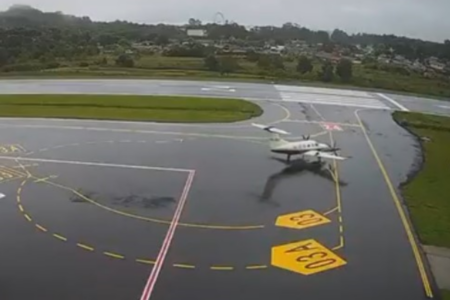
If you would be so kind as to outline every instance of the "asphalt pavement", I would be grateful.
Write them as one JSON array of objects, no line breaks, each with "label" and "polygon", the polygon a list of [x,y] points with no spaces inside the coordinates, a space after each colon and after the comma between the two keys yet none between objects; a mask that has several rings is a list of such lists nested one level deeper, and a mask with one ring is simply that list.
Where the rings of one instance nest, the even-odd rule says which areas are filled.
[{"label": "asphalt pavement", "polygon": [[[421,161],[417,142],[393,122],[390,113],[394,110],[417,110],[445,114],[444,102],[384,94],[256,84],[173,81],[121,80],[12,80],[0,82],[1,93],[101,93],[201,95],[250,99],[261,105],[266,112],[258,119],[231,124],[191,125],[78,120],[0,119],[0,192],[7,196],[0,200],[0,224],[3,233],[0,284],[0,298],[9,300],[24,299],[111,299],[270,299],[295,295],[310,299],[428,299],[439,295],[396,188]],[[318,163],[314,160],[295,160],[288,166],[281,156],[270,154],[266,133],[248,125],[254,121],[271,124],[291,132],[289,139],[295,140],[306,134],[321,142],[336,143],[341,149],[340,153],[352,158],[340,163]]]}]

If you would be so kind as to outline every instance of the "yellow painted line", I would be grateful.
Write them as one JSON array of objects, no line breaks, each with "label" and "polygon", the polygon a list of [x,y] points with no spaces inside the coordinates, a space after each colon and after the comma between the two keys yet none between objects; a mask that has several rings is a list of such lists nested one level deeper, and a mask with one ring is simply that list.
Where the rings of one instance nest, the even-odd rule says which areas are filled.
[{"label": "yellow painted line", "polygon": [[173,264],[174,267],[186,269],[195,269],[195,266],[194,265],[182,264]]},{"label": "yellow painted line", "polygon": [[20,203],[18,206],[20,211],[23,213],[24,211],[23,207]]},{"label": "yellow painted line", "polygon": [[18,171],[12,168],[11,168],[4,166],[0,166],[0,171],[2,171],[9,174],[20,178],[21,177],[25,177],[26,175],[27,174]]},{"label": "yellow painted line", "polygon": [[34,181],[34,183],[45,182],[49,180],[50,179],[54,179],[58,177],[59,176],[54,175],[49,176],[44,178],[39,178]]},{"label": "yellow painted line", "polygon": [[342,244],[339,245],[331,249],[335,251],[336,250],[337,250],[341,249],[343,246]]},{"label": "yellow painted line", "polygon": [[19,194],[16,196],[17,203],[20,203],[21,202],[21,198]]},{"label": "yellow painted line", "polygon": [[324,215],[328,215],[336,211],[337,209],[338,211],[338,207],[336,207],[322,214]]},{"label": "yellow painted line", "polygon": [[24,216],[27,220],[27,221],[32,222],[32,220],[30,216],[26,213],[23,214]]},{"label": "yellow painted line", "polygon": [[58,234],[52,234],[54,237],[62,241],[67,241],[67,238]]},{"label": "yellow painted line", "polygon": [[269,123],[269,125],[273,125],[284,122],[290,119],[291,115],[291,112],[287,108],[282,105],[278,103],[272,103],[272,105],[280,107],[285,113],[285,115],[283,119],[277,120],[273,122]]},{"label": "yellow painted line", "polygon": [[27,178],[31,178],[32,176],[30,172],[26,169],[22,163],[20,163],[18,159],[14,159],[16,163],[20,166],[22,170],[26,173],[27,177]]},{"label": "yellow painted line", "polygon": [[20,195],[22,191],[22,187],[19,187],[17,192],[18,192]]},{"label": "yellow painted line", "polygon": [[85,249],[83,250],[94,251],[94,248],[85,244],[79,243],[75,244],[80,248]]},{"label": "yellow painted line", "polygon": [[143,259],[136,259],[135,261],[139,263],[152,265],[155,264],[155,261]]},{"label": "yellow painted line", "polygon": [[[32,164],[27,164],[23,166],[25,167],[35,167],[39,165],[39,164],[34,163]],[[13,166],[11,168],[15,169],[19,169],[22,167],[18,166]]]},{"label": "yellow painted line", "polygon": [[402,206],[388,174],[373,144],[361,119],[357,112],[361,110],[356,110],[354,113],[362,129],[362,131],[376,161],[382,174],[389,189],[392,198],[398,211],[400,217],[406,232],[414,255],[424,287],[426,295],[430,298],[433,298],[433,294],[428,276],[425,270],[424,264],[422,258],[418,249],[418,246],[413,234],[412,230]]},{"label": "yellow painted line", "polygon": [[20,186],[23,187],[25,185],[26,181],[25,179],[21,184]]},{"label": "yellow painted line", "polygon": [[266,265],[249,265],[251,266],[246,266],[245,269],[250,270],[257,270],[262,269],[266,269],[269,267]]},{"label": "yellow painted line", "polygon": [[[343,233],[344,229],[342,223],[342,203],[340,187],[339,182],[339,173],[338,166],[336,160],[333,160],[333,165],[335,181],[335,187],[336,195],[337,209],[339,214],[339,218],[340,226],[339,224],[340,238],[340,243],[338,247],[333,248],[333,250],[336,250],[344,247],[345,244],[344,241]],[[332,132],[330,130],[329,135],[331,144],[334,144],[334,140]]]},{"label": "yellow painted line", "polygon": [[45,232],[49,231],[44,227],[38,224],[35,224],[35,227],[44,232]]},{"label": "yellow painted line", "polygon": [[[118,210],[104,205],[99,203],[94,200],[89,198],[75,190],[69,187],[49,181],[48,180],[44,182],[62,189],[70,191],[84,200],[90,203],[107,211],[120,215],[140,220],[162,224],[170,225],[171,221],[152,218],[142,216]],[[177,227],[178,226],[196,228],[210,229],[227,230],[250,230],[261,229],[265,227],[264,225],[238,225],[234,226],[216,225],[199,224],[191,223],[178,223]]]},{"label": "yellow painted line", "polygon": [[211,270],[224,271],[229,271],[234,270],[234,267],[228,266],[211,266],[210,268]]},{"label": "yellow painted line", "polygon": [[104,255],[117,259],[124,259],[126,258],[122,255],[110,252],[103,252]]}]

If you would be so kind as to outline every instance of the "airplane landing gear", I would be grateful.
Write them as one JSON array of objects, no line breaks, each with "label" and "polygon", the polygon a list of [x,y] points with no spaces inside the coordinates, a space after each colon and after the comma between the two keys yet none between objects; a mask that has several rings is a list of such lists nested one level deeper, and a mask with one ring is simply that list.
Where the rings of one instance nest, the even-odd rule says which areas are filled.
[{"label": "airplane landing gear", "polygon": [[289,153],[287,156],[287,163],[291,163],[290,162],[291,155]]}]

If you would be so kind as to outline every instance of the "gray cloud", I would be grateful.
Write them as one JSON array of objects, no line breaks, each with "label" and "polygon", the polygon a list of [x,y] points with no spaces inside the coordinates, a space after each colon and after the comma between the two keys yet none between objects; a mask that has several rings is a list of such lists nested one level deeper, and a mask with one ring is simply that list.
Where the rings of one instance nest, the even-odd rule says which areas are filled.
[{"label": "gray cloud", "polygon": [[[439,41],[450,38],[450,19],[448,15],[450,8],[450,1],[446,0],[334,0],[200,0],[193,1],[179,0],[165,0],[161,1],[151,0],[99,0],[79,1],[57,0],[23,0],[20,4],[27,4],[46,11],[55,11],[59,10],[69,14],[90,16],[93,20],[108,20],[123,19],[136,22],[149,23],[185,23],[191,16],[206,22],[212,22],[215,13],[219,11],[223,13],[227,19],[248,25],[280,25],[289,21],[314,29],[330,30],[338,28],[351,32],[362,32],[394,34]],[[0,0],[0,10],[4,10],[11,5],[19,2],[12,0]]]}]

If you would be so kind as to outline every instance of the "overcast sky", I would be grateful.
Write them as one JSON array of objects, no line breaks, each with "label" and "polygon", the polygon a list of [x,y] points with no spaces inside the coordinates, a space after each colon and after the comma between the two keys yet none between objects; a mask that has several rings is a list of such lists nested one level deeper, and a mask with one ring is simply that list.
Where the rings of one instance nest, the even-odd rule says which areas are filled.
[{"label": "overcast sky", "polygon": [[319,29],[330,30],[338,28],[351,32],[388,33],[437,41],[442,41],[450,38],[450,0],[194,0],[78,0],[0,0],[0,10],[4,10],[13,4],[26,4],[45,11],[61,11],[65,13],[81,16],[88,16],[95,20],[114,20],[118,19],[144,23],[185,23],[191,17],[198,18],[205,22],[212,22],[216,12],[222,12],[226,19],[248,25],[280,25],[289,21],[313,29]]}]

